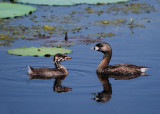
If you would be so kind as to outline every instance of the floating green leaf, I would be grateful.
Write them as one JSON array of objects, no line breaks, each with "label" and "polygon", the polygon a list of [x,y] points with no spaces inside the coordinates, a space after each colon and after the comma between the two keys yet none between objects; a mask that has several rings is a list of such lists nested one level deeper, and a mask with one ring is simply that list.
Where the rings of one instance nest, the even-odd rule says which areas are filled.
[{"label": "floating green leaf", "polygon": [[19,4],[9,3],[1,2],[0,5],[0,18],[6,18],[19,16],[23,16],[27,14],[29,14],[36,10],[37,9],[31,6],[23,5]]},{"label": "floating green leaf", "polygon": [[111,3],[122,2],[126,2],[129,0],[15,0],[15,2],[27,3],[34,4],[39,4],[43,5],[41,4],[46,5],[68,5],[83,4],[83,3],[90,4],[104,4]]},{"label": "floating green leaf", "polygon": [[54,55],[58,53],[64,53],[62,54],[66,53],[70,53],[73,51],[68,49],[63,48],[49,47],[32,47],[28,48],[22,47],[24,48],[17,48],[9,50],[8,51],[9,54],[19,55],[26,56],[47,56]]}]

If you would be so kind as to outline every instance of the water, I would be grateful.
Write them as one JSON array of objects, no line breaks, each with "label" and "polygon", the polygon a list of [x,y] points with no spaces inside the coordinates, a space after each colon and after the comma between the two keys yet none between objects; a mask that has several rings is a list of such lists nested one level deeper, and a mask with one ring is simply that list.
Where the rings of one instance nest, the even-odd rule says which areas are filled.
[{"label": "water", "polygon": [[[17,40],[11,47],[1,47],[0,50],[1,54],[0,55],[0,114],[31,114],[35,113],[44,114],[42,113],[51,114],[69,114],[73,113],[80,114],[86,114],[91,113],[96,114],[98,113],[103,114],[107,113],[114,114],[158,114],[160,110],[159,107],[160,103],[160,79],[159,75],[160,71],[159,69],[160,65],[160,55],[159,51],[160,47],[159,42],[159,27],[160,23],[159,16],[159,11],[146,14],[134,15],[138,18],[149,17],[150,23],[145,23],[146,28],[133,28],[134,34],[130,34],[129,28],[125,26],[115,27],[109,27],[113,29],[117,28],[118,35],[111,38],[107,38],[103,40],[111,45],[113,52],[112,58],[110,64],[127,63],[151,67],[147,72],[148,76],[142,76],[128,80],[116,80],[112,78],[107,79],[107,78],[102,79],[97,77],[96,70],[97,66],[101,60],[103,55],[102,53],[90,49],[97,43],[87,44],[82,44],[66,47],[74,51],[68,55],[72,57],[72,59],[61,63],[68,69],[69,73],[67,77],[61,81],[62,87],[73,88],[66,92],[59,92],[55,91],[55,79],[46,80],[42,79],[35,79],[29,80],[27,73],[27,65],[30,65],[34,67],[53,67],[52,58],[40,57],[16,56],[7,54],[8,49],[26,46],[38,46],[43,45],[38,41]],[[147,1],[147,2],[154,5],[157,9],[160,4],[157,0]],[[92,27],[87,31],[81,31],[79,34],[83,33],[86,34],[94,29]],[[80,5],[72,7],[86,7],[86,5]],[[96,101],[97,99],[104,97],[100,102]],[[104,31],[109,29],[107,27],[103,27]],[[129,19],[130,16],[123,15]],[[138,2],[144,2],[143,0]],[[86,18],[84,20],[88,22]]]}]

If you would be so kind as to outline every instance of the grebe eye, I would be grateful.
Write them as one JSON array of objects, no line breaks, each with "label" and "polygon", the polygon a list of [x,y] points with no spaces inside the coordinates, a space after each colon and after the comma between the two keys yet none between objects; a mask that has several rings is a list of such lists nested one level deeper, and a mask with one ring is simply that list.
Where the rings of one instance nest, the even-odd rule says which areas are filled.
[{"label": "grebe eye", "polygon": [[102,44],[97,44],[96,46],[100,47],[104,46]]}]

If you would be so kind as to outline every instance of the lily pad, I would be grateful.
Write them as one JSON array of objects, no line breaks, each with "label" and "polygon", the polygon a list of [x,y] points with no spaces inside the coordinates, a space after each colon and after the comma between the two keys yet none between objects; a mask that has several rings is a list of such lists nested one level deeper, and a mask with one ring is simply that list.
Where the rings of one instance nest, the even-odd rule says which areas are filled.
[{"label": "lily pad", "polygon": [[113,3],[122,2],[126,2],[129,0],[15,0],[15,2],[28,3],[33,4],[48,5],[70,5],[81,4],[85,3],[86,4],[102,4]]},{"label": "lily pad", "polygon": [[32,47],[28,48],[22,47],[24,48],[17,48],[9,50],[8,51],[9,54],[19,55],[24,56],[45,56],[54,55],[58,53],[63,53],[63,54],[67,53],[71,53],[73,51],[68,49],[63,48],[49,47]]},{"label": "lily pad", "polygon": [[23,16],[27,14],[29,14],[36,10],[36,8],[31,6],[18,4],[10,3],[1,2],[0,5],[0,18],[7,18],[19,16]]}]

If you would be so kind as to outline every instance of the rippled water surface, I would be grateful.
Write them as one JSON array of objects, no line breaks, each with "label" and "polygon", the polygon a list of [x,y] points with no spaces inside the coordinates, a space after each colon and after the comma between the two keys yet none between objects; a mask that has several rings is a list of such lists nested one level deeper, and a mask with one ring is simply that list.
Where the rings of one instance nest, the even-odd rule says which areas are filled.
[{"label": "rippled water surface", "polygon": [[[21,56],[9,55],[7,52],[8,49],[17,48],[25,46],[41,46],[43,42],[39,41],[18,40],[9,47],[1,46],[0,49],[0,114],[33,114],[37,113],[42,114],[90,114],[104,114],[108,113],[113,114],[158,114],[160,111],[159,107],[160,105],[160,78],[159,74],[160,62],[160,32],[159,28],[160,24],[159,12],[160,4],[159,0],[154,0],[148,1],[139,0],[136,2],[146,2],[152,5],[156,8],[156,12],[138,14],[118,15],[127,18],[134,17],[144,24],[146,28],[134,28],[132,35],[129,28],[125,26],[110,26],[108,29],[105,25],[98,28],[91,28],[87,30],[82,30],[79,34],[87,34],[91,32],[103,31],[111,29],[117,34],[113,37],[109,38],[104,38],[101,42],[107,42],[111,45],[113,53],[110,64],[127,63],[151,67],[147,72],[148,76],[142,76],[128,80],[116,80],[112,78],[102,78],[101,76],[97,76],[96,71],[97,66],[101,60],[103,55],[102,53],[90,49],[97,43],[85,44],[79,44],[68,47],[64,47],[73,50],[73,53],[67,54],[73,58],[62,63],[68,70],[69,72],[68,76],[61,80],[49,79],[32,79],[30,80],[27,74],[27,65],[30,65],[34,67],[53,67],[52,61],[52,57],[47,58],[45,57],[37,57]],[[79,6],[67,7],[57,7],[58,9],[65,8],[68,10],[71,8],[75,8],[86,7],[86,5],[77,5]],[[145,22],[139,19],[147,17],[149,22]],[[93,14],[92,17],[87,17],[94,20],[98,17]],[[98,8],[98,6],[91,6],[88,7]],[[90,22],[86,17],[84,21]],[[62,89],[69,88],[64,92]],[[104,14],[101,19],[105,19]],[[15,23],[21,23],[16,21],[15,21]],[[91,25],[91,27],[97,27],[92,25]],[[56,87],[58,83],[60,86]]]}]

